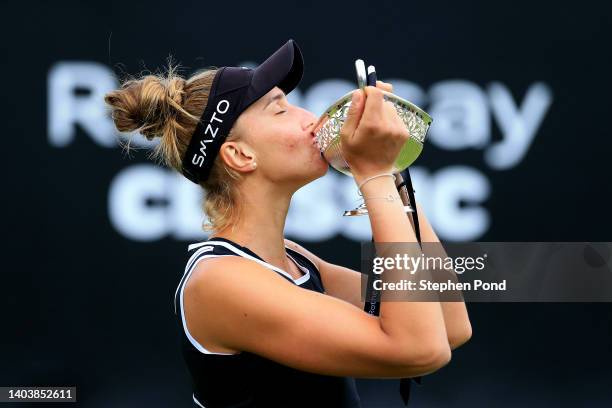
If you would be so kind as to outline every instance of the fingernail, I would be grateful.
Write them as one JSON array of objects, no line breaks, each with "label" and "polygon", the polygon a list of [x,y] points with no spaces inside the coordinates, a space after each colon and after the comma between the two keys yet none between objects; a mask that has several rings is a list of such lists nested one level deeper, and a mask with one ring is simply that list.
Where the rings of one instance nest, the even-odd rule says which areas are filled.
[{"label": "fingernail", "polygon": [[358,90],[357,90],[353,92],[352,99],[352,103],[357,104],[360,102],[361,98],[361,92]]}]

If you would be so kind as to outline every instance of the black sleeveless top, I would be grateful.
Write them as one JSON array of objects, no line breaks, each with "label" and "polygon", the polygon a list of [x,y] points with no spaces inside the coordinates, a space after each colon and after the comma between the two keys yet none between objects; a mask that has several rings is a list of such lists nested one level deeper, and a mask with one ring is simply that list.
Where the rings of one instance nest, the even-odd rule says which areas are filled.
[{"label": "black sleeveless top", "polygon": [[183,294],[185,285],[199,260],[222,256],[241,256],[259,263],[304,289],[324,293],[321,276],[315,265],[307,258],[288,247],[285,248],[288,255],[305,274],[298,279],[294,279],[286,272],[268,263],[249,249],[225,238],[216,237],[209,240],[190,245],[188,251],[189,257],[184,274],[178,286],[175,296],[175,310],[179,327],[182,354],[192,378],[194,407],[216,408],[269,407],[321,407],[360,408],[361,406],[354,379],[350,377],[327,376],[301,371],[251,353],[243,351],[235,354],[227,353],[216,353],[207,350],[192,337],[187,328],[183,308]]}]

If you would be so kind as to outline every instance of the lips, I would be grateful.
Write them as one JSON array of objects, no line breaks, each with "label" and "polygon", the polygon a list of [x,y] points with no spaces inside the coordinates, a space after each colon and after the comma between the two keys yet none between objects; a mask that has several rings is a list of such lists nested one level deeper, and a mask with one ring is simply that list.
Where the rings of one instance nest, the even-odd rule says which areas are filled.
[{"label": "lips", "polygon": [[312,141],[313,146],[314,146],[318,149],[320,149],[317,138],[313,136]]}]

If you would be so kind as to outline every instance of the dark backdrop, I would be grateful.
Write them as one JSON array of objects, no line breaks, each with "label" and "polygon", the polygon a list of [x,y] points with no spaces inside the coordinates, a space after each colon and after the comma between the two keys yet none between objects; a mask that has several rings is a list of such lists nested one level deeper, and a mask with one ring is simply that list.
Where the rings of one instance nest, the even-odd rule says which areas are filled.
[{"label": "dark backdrop", "polygon": [[[0,385],[77,385],[80,407],[189,406],[191,397],[188,377],[179,353],[171,301],[185,261],[186,245],[199,239],[188,234],[162,233],[139,240],[111,222],[110,191],[114,178],[125,169],[147,161],[143,150],[127,158],[117,147],[103,147],[91,137],[91,131],[77,124],[65,143],[49,129],[54,101],[50,99],[50,81],[57,64],[96,64],[120,75],[163,66],[169,54],[185,66],[185,74],[203,66],[257,63],[291,37],[300,44],[307,64],[300,90],[305,91],[330,78],[353,82],[352,61],[359,56],[376,65],[382,78],[400,78],[417,85],[425,95],[420,102],[438,123],[447,124],[452,130],[439,132],[442,142],[428,144],[418,164],[424,174],[466,166],[486,183],[488,193],[476,202],[460,199],[457,208],[479,207],[486,215],[479,231],[463,237],[461,224],[448,231],[443,226],[453,222],[453,211],[435,208],[441,196],[428,197],[428,178],[420,177],[416,196],[428,204],[447,240],[516,241],[610,241],[610,169],[610,7],[601,2],[448,1],[408,2],[167,2],[155,0],[137,3],[107,1],[79,2],[12,2],[3,4],[3,147],[5,225],[4,229],[2,285],[3,335],[0,341]],[[469,304],[474,333],[472,341],[454,353],[452,363],[427,379],[413,396],[414,406],[561,406],[610,406],[611,321],[609,304]],[[506,136],[493,114],[496,83],[509,92],[519,106],[536,83],[535,101],[550,101],[528,149],[518,162],[504,167],[486,160],[485,148]],[[463,111],[455,106],[436,108],[433,87],[451,79],[481,91],[473,98],[458,91],[446,91],[447,98],[483,110],[491,126],[484,137],[460,148],[442,148],[441,143],[454,141],[452,126],[462,127]],[[288,234],[324,258],[357,268],[359,240],[338,232],[321,240]],[[359,380],[364,407],[400,406],[396,381]],[[439,185],[474,191],[478,188],[461,184],[471,179],[451,178]],[[76,98],[91,95],[87,89],[75,89]],[[145,232],[154,221],[142,219]]]}]

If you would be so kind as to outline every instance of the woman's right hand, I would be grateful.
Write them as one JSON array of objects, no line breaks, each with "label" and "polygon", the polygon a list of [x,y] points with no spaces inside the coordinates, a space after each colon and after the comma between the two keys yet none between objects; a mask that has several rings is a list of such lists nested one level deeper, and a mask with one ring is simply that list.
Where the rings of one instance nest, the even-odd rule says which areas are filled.
[{"label": "woman's right hand", "polygon": [[342,155],[349,165],[352,173],[356,180],[383,173],[393,172],[393,166],[403,146],[410,136],[407,129],[392,103],[384,100],[382,90],[392,91],[391,85],[377,80],[377,87],[367,86],[364,91],[356,90],[353,94],[352,102],[345,122],[340,132]]}]

